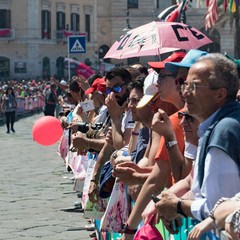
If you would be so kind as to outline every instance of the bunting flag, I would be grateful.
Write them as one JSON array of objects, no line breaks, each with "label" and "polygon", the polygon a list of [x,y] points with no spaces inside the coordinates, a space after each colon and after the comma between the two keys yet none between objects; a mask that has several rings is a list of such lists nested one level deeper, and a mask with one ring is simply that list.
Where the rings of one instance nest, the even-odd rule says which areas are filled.
[{"label": "bunting flag", "polygon": [[63,30],[64,37],[67,37],[73,35],[73,32],[71,31]]},{"label": "bunting flag", "polygon": [[238,3],[238,1],[234,0],[230,0],[229,5],[229,10],[231,14],[232,12],[232,14],[236,12]]},{"label": "bunting flag", "polygon": [[10,28],[5,28],[7,29],[0,29],[0,37],[5,37],[10,34],[11,30]]},{"label": "bunting flag", "polygon": [[87,34],[83,32],[84,33],[79,32],[77,33],[73,32],[75,31],[63,30],[64,37],[67,37],[73,35],[79,35],[84,36]]},{"label": "bunting flag", "polygon": [[217,0],[209,0],[205,3],[208,3],[207,8],[207,12],[205,16],[205,28],[206,30],[210,29],[213,25],[215,25],[216,22],[218,18],[218,11],[217,4]]}]

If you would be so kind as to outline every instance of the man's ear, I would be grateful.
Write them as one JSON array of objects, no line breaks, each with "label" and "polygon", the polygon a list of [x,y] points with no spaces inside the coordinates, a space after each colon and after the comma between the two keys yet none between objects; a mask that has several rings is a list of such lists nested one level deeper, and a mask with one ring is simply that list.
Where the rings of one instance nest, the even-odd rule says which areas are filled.
[{"label": "man's ear", "polygon": [[218,88],[217,96],[217,100],[220,101],[224,101],[227,97],[227,89],[225,88],[220,88],[219,90]]}]

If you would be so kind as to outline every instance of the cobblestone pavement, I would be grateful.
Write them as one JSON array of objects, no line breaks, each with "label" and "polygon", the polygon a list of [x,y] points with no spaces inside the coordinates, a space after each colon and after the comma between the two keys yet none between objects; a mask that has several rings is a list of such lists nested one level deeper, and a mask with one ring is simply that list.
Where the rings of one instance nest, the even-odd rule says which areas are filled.
[{"label": "cobblestone pavement", "polygon": [[72,193],[73,189],[72,181],[68,178],[73,175],[68,173],[62,161],[56,152],[58,144],[48,147],[44,147],[32,141],[31,130],[35,120],[43,115],[41,114],[36,114],[30,117],[21,119],[15,123],[16,134],[6,134],[6,130],[5,126],[0,126],[0,161],[1,165],[0,176],[0,240],[31,240],[35,239],[52,240],[69,240],[92,239],[88,236],[91,232],[83,230],[81,231],[67,231],[68,228],[85,226],[87,222],[82,213],[72,213],[61,211],[61,209],[74,207],[74,202],[79,201],[76,193]]}]

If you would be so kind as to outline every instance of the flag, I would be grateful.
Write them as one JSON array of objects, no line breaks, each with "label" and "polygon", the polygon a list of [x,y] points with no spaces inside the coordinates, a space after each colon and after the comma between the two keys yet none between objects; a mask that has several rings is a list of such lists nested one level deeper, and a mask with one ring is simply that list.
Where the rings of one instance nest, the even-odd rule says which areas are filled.
[{"label": "flag", "polygon": [[229,7],[230,13],[232,13],[232,14],[236,12],[237,8],[237,6],[238,0],[236,3],[236,0],[230,0]]},{"label": "flag", "polygon": [[224,11],[225,13],[228,5],[228,0],[224,0]]},{"label": "flag", "polygon": [[64,61],[64,66],[67,70],[68,66],[68,63],[70,63],[70,69],[75,72],[75,75],[76,73],[79,77],[81,75],[87,79],[88,78],[95,73],[94,72],[89,66],[88,66],[81,62],[71,58],[65,58]]},{"label": "flag", "polygon": [[178,4],[177,8],[174,9],[165,19],[166,22],[181,22],[181,15],[184,13],[187,8],[188,0],[184,0],[179,4]]},{"label": "flag", "polygon": [[162,20],[162,21],[166,21],[166,20],[170,13],[178,7],[178,5],[176,4],[174,5],[173,5],[163,10],[158,16],[158,18]]},{"label": "flag", "polygon": [[205,16],[205,28],[206,30],[210,29],[213,25],[215,25],[216,22],[218,18],[218,14],[217,1],[215,0],[208,0],[207,11],[206,15]]}]

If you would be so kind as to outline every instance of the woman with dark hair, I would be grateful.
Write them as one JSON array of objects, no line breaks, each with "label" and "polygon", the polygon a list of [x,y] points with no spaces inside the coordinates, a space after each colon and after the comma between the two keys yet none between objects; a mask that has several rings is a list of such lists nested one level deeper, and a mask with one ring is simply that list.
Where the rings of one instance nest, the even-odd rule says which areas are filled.
[{"label": "woman with dark hair", "polygon": [[14,127],[15,117],[15,113],[17,108],[17,104],[15,96],[12,88],[10,87],[9,86],[6,90],[6,91],[2,98],[2,106],[1,106],[4,112],[5,112],[6,120],[7,129],[7,133],[10,133],[10,123],[11,125],[11,131],[14,132],[15,132]]}]

